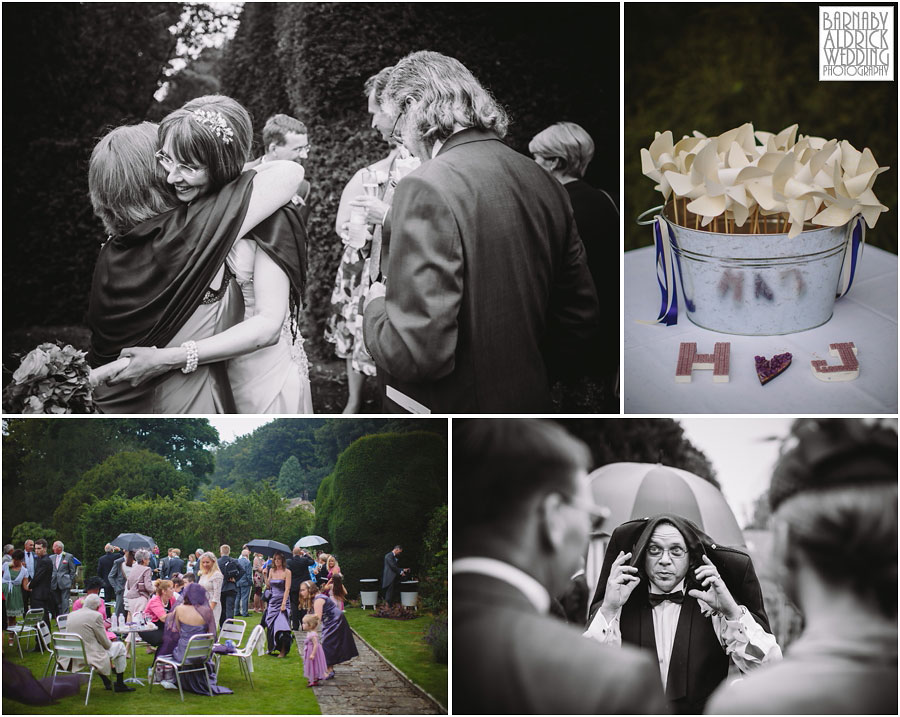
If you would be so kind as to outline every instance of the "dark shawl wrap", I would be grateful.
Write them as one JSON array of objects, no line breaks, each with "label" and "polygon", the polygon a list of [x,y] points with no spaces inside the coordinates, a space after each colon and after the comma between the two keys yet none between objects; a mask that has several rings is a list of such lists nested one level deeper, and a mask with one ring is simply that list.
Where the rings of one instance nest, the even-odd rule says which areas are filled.
[{"label": "dark shawl wrap", "polygon": [[307,269],[307,232],[303,217],[303,207],[288,203],[254,228],[244,238],[256,241],[257,245],[284,271],[290,282],[290,296],[291,314],[295,319],[297,310],[301,307],[305,289]]},{"label": "dark shawl wrap", "polygon": [[218,192],[181,206],[141,223],[123,236],[110,239],[101,250],[94,272],[87,319],[92,335],[89,362],[94,368],[116,359],[123,348],[134,346],[166,346],[195,311],[233,245],[245,217],[251,193],[254,171],[247,171]]},{"label": "dark shawl wrap", "polygon": [[710,620],[701,614],[698,601],[686,595],[692,589],[703,590],[693,574],[705,554],[713,562],[737,603],[746,607],[760,626],[771,632],[758,579],[749,556],[741,550],[719,545],[691,521],[675,514],[663,514],[654,517],[629,521],[617,527],[610,538],[596,592],[591,605],[589,623],[602,603],[612,564],[620,551],[634,553],[628,563],[638,568],[641,580],[622,609],[620,625],[623,642],[647,649],[656,660],[656,646],[652,615],[648,595],[648,581],[644,568],[646,549],[653,531],[660,522],[670,522],[682,533],[688,550],[689,566],[685,581],[685,597],[676,629],[665,694],[674,712],[680,714],[701,714],[709,695],[727,676],[730,660],[718,642]]}]

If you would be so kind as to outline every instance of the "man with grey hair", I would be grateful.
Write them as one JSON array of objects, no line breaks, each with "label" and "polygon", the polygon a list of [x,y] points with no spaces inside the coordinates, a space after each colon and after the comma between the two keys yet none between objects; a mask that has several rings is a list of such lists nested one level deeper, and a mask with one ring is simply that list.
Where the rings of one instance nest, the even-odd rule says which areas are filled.
[{"label": "man with grey hair", "polygon": [[69,594],[74,582],[77,567],[72,555],[64,551],[64,544],[60,541],[54,541],[52,548],[54,554],[51,559],[52,569],[50,587],[55,606],[55,616],[69,612]]},{"label": "man with grey hair", "polygon": [[399,182],[394,197],[387,285],[375,284],[369,293],[364,314],[364,341],[377,366],[385,411],[456,413],[544,413],[552,410],[551,379],[592,367],[600,324],[597,297],[565,189],[535,163],[503,143],[509,121],[505,111],[460,62],[437,52],[414,52],[397,63],[382,94],[382,109],[393,121],[392,136],[423,161],[421,166]]},{"label": "man with grey hair", "polygon": [[[105,689],[117,692],[133,692],[134,688],[128,687],[124,682],[123,678],[127,663],[127,647],[122,641],[111,641],[107,635],[103,619],[98,609],[102,602],[98,594],[88,594],[82,601],[82,606],[69,616],[65,632],[78,634],[83,640],[87,661],[101,676]],[[117,681],[114,685],[110,682],[111,660],[115,669]],[[80,663],[75,665],[68,665],[67,669],[84,669]]]}]

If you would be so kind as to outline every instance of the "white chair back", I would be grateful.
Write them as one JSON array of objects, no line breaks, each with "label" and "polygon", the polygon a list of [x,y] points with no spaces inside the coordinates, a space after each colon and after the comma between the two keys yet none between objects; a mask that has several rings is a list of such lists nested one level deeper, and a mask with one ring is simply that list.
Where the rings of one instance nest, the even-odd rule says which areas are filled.
[{"label": "white chair back", "polygon": [[234,619],[226,619],[221,627],[218,638],[218,643],[224,645],[226,640],[232,640],[236,648],[239,647],[244,635],[246,628],[246,621]]},{"label": "white chair back", "polygon": [[66,631],[68,615],[58,615],[56,618],[57,625],[60,632],[64,632]]},{"label": "white chair back", "polygon": [[257,648],[259,642],[265,639],[265,629],[260,625],[256,625],[252,631],[245,647],[245,651],[248,655],[252,655]]},{"label": "white chair back", "polygon": [[40,621],[36,627],[39,637],[43,644],[47,649],[52,651],[51,644],[51,632],[45,621]]},{"label": "white chair back", "polygon": [[186,665],[201,662],[205,662],[210,659],[212,648],[216,639],[210,634],[193,635],[189,640],[181,664]]},{"label": "white chair back", "polygon": [[53,644],[56,649],[58,661],[69,659],[75,659],[87,663],[83,639],[80,635],[73,633],[63,633],[57,632],[52,635]]},{"label": "white chair back", "polygon": [[44,619],[44,609],[29,609],[26,613],[23,619],[23,624],[24,626],[33,628]]}]

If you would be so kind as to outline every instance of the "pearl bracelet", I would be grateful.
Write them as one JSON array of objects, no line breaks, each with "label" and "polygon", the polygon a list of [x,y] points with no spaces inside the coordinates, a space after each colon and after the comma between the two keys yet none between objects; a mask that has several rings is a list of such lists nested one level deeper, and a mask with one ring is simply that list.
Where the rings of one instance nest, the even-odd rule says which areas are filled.
[{"label": "pearl bracelet", "polygon": [[193,372],[197,369],[199,357],[196,342],[192,340],[181,343],[181,347],[187,350],[186,365],[181,370],[185,375]]}]

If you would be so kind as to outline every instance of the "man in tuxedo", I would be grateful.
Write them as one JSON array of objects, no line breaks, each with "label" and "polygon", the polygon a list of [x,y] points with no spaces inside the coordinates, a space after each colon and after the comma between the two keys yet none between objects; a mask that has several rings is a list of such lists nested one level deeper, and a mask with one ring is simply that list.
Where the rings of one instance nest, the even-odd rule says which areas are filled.
[{"label": "man in tuxedo", "polygon": [[299,593],[301,584],[310,579],[309,566],[314,565],[315,561],[302,548],[294,547],[290,558],[286,559],[286,568],[291,572],[291,587],[289,595],[292,628],[295,632],[300,629],[300,622],[305,611],[299,607]]},{"label": "man in tuxedo", "polygon": [[44,621],[49,624],[51,614],[55,612],[55,604],[51,590],[51,578],[53,571],[53,565],[51,559],[47,555],[47,540],[39,539],[34,543],[35,553],[34,567],[35,571],[29,585],[31,593],[31,609],[44,609]]},{"label": "man in tuxedo", "polygon": [[[34,576],[35,561],[36,557],[35,550],[35,544],[34,540],[29,539],[24,542],[24,549],[25,555],[23,563],[27,569],[29,576]],[[23,600],[25,613],[30,607],[31,591],[23,590]]]},{"label": "man in tuxedo", "polygon": [[407,571],[399,567],[399,555],[402,551],[402,547],[396,544],[395,547],[385,555],[382,582],[382,588],[384,591],[384,598],[388,605],[394,604],[397,600],[399,578]]},{"label": "man in tuxedo", "polygon": [[64,551],[64,544],[60,541],[54,541],[53,550],[54,555],[50,558],[52,563],[51,586],[51,591],[55,606],[54,615],[65,614],[69,612],[69,594],[74,582],[77,567],[72,555]]},{"label": "man in tuxedo", "polygon": [[104,555],[98,559],[97,570],[97,574],[103,582],[104,596],[105,601],[110,602],[115,600],[115,591],[108,578],[111,569],[116,559],[119,557],[116,552],[118,549],[110,544],[106,544],[104,548]]},{"label": "man in tuxedo", "polygon": [[387,285],[376,283],[370,288],[364,312],[364,342],[377,367],[385,411],[456,413],[541,413],[551,411],[550,376],[584,373],[597,363],[593,351],[600,331],[599,304],[565,189],[539,166],[503,143],[508,121],[504,110],[459,61],[434,52],[415,52],[397,63],[381,96],[383,112],[395,120],[392,136],[423,162],[397,185],[392,206],[391,247],[386,271]]},{"label": "man in tuxedo", "polygon": [[672,713],[700,714],[713,690],[726,678],[731,660],[744,673],[781,658],[781,652],[770,630],[759,584],[749,555],[736,549],[717,545],[690,521],[671,513],[630,522],[617,527],[610,538],[586,636],[606,645],[630,644],[645,649],[657,659],[660,675]]},{"label": "man in tuxedo", "polygon": [[167,578],[171,580],[171,576],[177,573],[183,574],[185,569],[185,564],[183,560],[180,556],[180,548],[173,548],[167,564]]},{"label": "man in tuxedo", "polygon": [[[292,161],[301,165],[308,156],[310,146],[307,129],[304,122],[284,114],[276,114],[268,119],[262,130],[262,139],[266,151],[263,155],[245,164],[244,169],[251,169],[267,161],[276,160]],[[300,207],[299,211],[305,226],[309,215],[309,201],[311,190],[310,184],[304,177],[291,201]]]},{"label": "man in tuxedo", "polygon": [[562,593],[579,565],[591,533],[597,529],[607,511],[592,502],[587,475],[591,459],[587,447],[556,424],[532,419],[460,419],[453,423],[453,488],[457,505],[466,506],[454,515],[453,620],[454,714],[657,714],[665,711],[665,702],[655,665],[645,654],[629,647],[616,652],[581,637],[581,632],[549,614],[552,596]]}]

